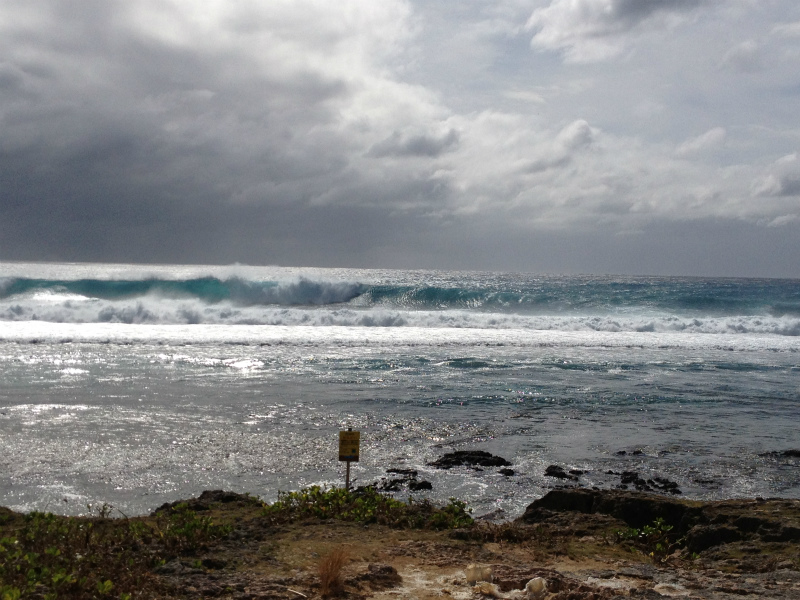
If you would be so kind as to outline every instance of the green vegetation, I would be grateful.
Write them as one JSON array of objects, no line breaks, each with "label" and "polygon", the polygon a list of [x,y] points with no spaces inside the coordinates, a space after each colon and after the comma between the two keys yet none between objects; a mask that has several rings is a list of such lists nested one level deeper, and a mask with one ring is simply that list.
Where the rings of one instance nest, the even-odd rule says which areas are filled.
[{"label": "green vegetation", "polygon": [[147,596],[159,587],[150,570],[179,555],[197,551],[210,541],[228,533],[231,527],[215,525],[209,517],[199,516],[183,504],[151,519],[68,518],[47,513],[33,512],[5,525],[0,543],[0,600],[12,600],[29,597],[39,597],[45,600],[80,598],[109,598],[130,599],[134,593]]},{"label": "green vegetation", "polygon": [[[164,593],[163,584],[152,570],[178,557],[197,557],[231,534],[233,526],[214,522],[211,510],[196,511],[186,502],[161,510],[153,517],[115,519],[108,518],[113,508],[106,504],[96,508],[97,517],[64,517],[36,511],[26,515],[15,515],[9,511],[0,515],[0,600],[15,600],[27,598],[55,599],[127,599],[156,597]],[[374,523],[400,528],[445,529],[468,526],[473,523],[464,503],[453,499],[445,507],[437,507],[428,500],[401,502],[368,487],[353,491],[312,487],[300,491],[280,494],[278,501],[270,505],[252,502],[252,516],[266,526],[308,518],[336,519],[364,523]],[[199,569],[203,562],[196,558],[192,564]]]},{"label": "green vegetation", "polygon": [[273,523],[287,522],[305,518],[337,519],[362,523],[375,523],[395,528],[442,529],[449,529],[470,526],[473,522],[464,502],[452,498],[445,507],[437,507],[428,499],[417,501],[410,497],[407,503],[382,494],[370,486],[351,491],[340,488],[325,489],[318,486],[313,486],[296,492],[281,492],[277,501],[270,505],[265,505],[263,515]]},{"label": "green vegetation", "polygon": [[617,542],[632,544],[632,549],[637,549],[649,555],[655,561],[663,562],[669,553],[682,546],[683,539],[678,539],[672,532],[673,526],[666,523],[663,518],[656,518],[652,524],[640,528],[630,528],[616,532]]}]

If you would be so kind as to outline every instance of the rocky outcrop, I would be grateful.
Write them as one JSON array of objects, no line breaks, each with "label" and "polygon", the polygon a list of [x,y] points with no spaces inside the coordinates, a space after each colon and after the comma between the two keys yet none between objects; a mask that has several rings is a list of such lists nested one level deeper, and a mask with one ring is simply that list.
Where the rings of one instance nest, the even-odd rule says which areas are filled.
[{"label": "rocky outcrop", "polygon": [[214,505],[236,503],[243,505],[254,504],[261,504],[261,501],[256,497],[245,494],[239,494],[231,491],[215,490],[208,490],[202,492],[199,497],[186,500],[181,500],[170,503],[165,503],[152,512],[151,516],[170,511],[179,505],[184,504],[191,510],[200,512],[208,510]]},{"label": "rocky outcrop", "polygon": [[482,467],[506,467],[513,464],[502,457],[493,455],[485,451],[474,450],[470,451],[458,451],[446,454],[435,461],[428,463],[432,466],[442,469],[449,469],[457,466]]},{"label": "rocky outcrop", "polygon": [[661,519],[684,538],[687,550],[698,553],[718,545],[742,541],[775,542],[800,542],[800,501],[786,500],[732,500],[704,503],[675,499],[647,493],[618,490],[594,490],[575,488],[554,490],[530,504],[518,521],[522,523],[543,523],[557,515],[567,513],[610,516],[633,528],[641,528]]}]

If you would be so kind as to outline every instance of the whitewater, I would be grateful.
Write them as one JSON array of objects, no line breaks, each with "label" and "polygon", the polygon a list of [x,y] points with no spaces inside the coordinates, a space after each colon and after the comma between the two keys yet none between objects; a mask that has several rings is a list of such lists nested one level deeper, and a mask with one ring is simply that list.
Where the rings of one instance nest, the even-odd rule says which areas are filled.
[{"label": "whitewater", "polygon": [[[79,515],[106,501],[128,515],[148,512],[160,504],[220,487],[274,499],[279,491],[310,485],[341,485],[343,466],[336,459],[337,431],[348,426],[362,431],[362,459],[354,469],[357,485],[380,481],[389,467],[414,469],[434,488],[413,495],[464,498],[478,514],[514,517],[533,499],[558,485],[616,487],[623,470],[676,481],[685,497],[710,498],[768,496],[800,498],[797,425],[800,414],[800,280],[628,277],[226,266],[0,263],[0,499],[1,505]],[[484,449],[512,461],[514,475],[468,469],[438,470],[428,464],[450,450]],[[550,464],[584,472],[576,483],[544,475]]]}]

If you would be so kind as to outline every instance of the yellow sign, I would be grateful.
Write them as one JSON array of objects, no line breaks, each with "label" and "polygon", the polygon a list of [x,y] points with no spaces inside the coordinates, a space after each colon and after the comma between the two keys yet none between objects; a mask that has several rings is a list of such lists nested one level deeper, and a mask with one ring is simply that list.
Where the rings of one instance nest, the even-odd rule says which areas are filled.
[{"label": "yellow sign", "polygon": [[359,460],[360,432],[349,430],[347,431],[339,431],[339,461],[358,462]]}]

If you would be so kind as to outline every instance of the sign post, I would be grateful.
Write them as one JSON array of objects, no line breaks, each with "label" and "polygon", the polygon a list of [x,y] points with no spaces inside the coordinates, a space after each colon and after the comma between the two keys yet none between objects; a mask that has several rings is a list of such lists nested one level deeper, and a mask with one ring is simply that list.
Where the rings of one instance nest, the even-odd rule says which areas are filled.
[{"label": "sign post", "polygon": [[360,432],[351,430],[353,429],[348,427],[348,431],[339,431],[339,461],[346,461],[346,490],[349,491],[350,487],[350,462],[359,462],[360,436]]}]

